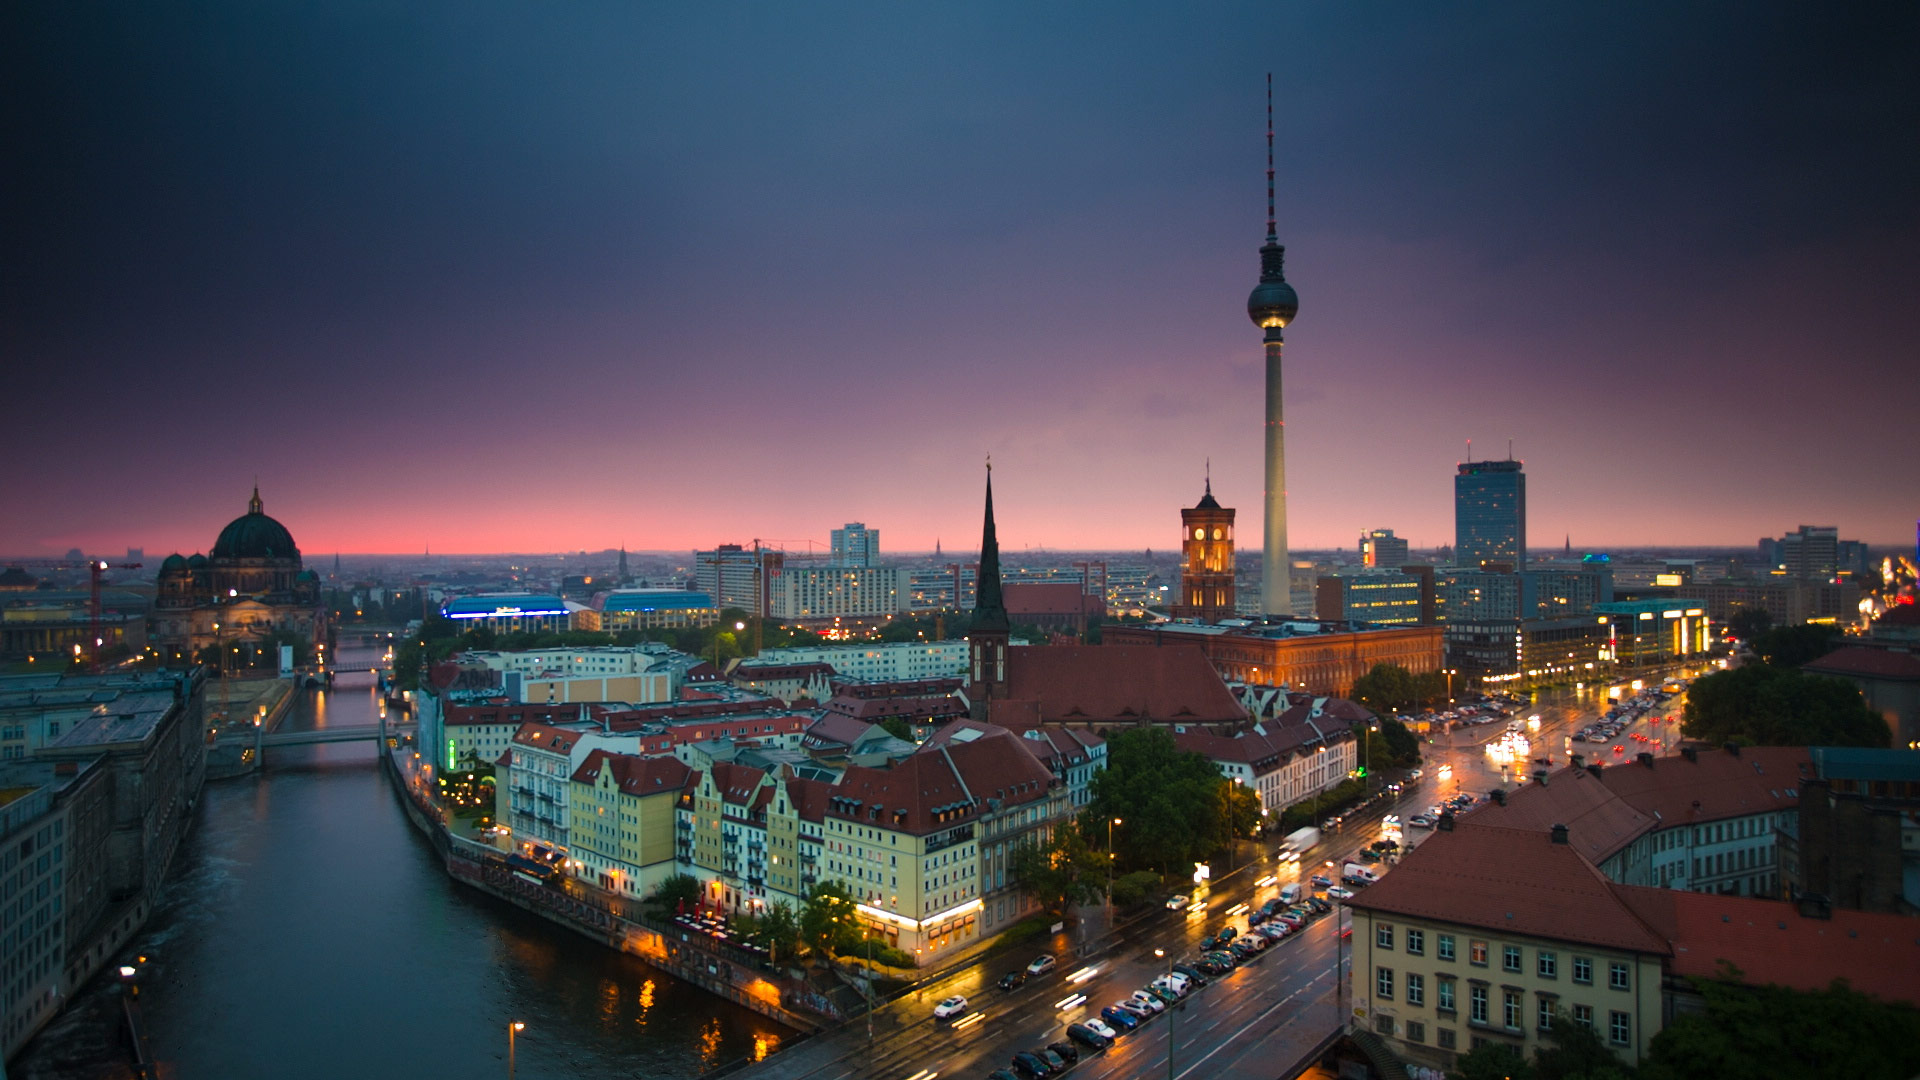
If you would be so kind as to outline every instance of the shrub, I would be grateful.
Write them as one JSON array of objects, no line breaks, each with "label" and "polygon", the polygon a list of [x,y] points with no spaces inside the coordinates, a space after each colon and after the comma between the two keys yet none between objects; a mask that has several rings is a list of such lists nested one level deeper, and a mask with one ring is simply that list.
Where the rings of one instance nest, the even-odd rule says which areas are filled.
[{"label": "shrub", "polygon": [[1113,903],[1120,906],[1130,906],[1141,903],[1157,892],[1161,884],[1160,874],[1152,871],[1139,871],[1122,876],[1115,880],[1111,896]]}]

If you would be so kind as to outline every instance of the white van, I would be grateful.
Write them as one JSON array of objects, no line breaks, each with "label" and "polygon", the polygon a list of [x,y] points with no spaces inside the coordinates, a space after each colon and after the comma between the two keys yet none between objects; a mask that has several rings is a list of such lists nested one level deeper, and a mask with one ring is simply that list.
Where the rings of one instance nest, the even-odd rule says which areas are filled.
[{"label": "white van", "polygon": [[1288,906],[1298,902],[1301,898],[1303,890],[1301,885],[1297,882],[1287,884],[1280,889],[1279,899]]}]

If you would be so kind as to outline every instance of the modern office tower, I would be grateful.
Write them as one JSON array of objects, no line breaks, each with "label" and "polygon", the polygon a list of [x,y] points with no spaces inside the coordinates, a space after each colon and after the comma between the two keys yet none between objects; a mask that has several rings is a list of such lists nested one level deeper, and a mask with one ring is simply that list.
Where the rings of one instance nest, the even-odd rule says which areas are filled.
[{"label": "modern office tower", "polygon": [[1820,578],[1834,576],[1838,565],[1840,544],[1837,527],[1820,527],[1803,525],[1796,531],[1785,535],[1778,543],[1779,564],[1790,578]]},{"label": "modern office tower", "polygon": [[841,528],[831,530],[831,560],[834,565],[843,566],[866,567],[876,565],[879,557],[880,534],[878,529],[868,529],[862,522],[852,522]]},{"label": "modern office tower", "polygon": [[1233,529],[1235,509],[1221,507],[1212,494],[1209,479],[1202,499],[1192,508],[1182,508],[1183,556],[1179,599],[1171,608],[1171,616],[1209,622],[1235,617],[1235,578]]},{"label": "modern office tower", "polygon": [[1502,564],[1512,572],[1526,569],[1526,488],[1522,462],[1510,459],[1502,461],[1467,462],[1459,465],[1455,481],[1456,534],[1454,560],[1457,566],[1471,568]]},{"label": "modern office tower", "polygon": [[785,557],[783,552],[763,550],[756,545],[752,550],[734,543],[711,550],[694,552],[696,584],[722,609],[738,608],[763,617],[768,614],[774,580],[781,574]]},{"label": "modern office tower", "polygon": [[1248,316],[1264,330],[1266,372],[1264,534],[1262,569],[1262,612],[1271,615],[1292,614],[1287,530],[1282,373],[1283,330],[1295,317],[1299,306],[1296,291],[1284,280],[1284,247],[1277,242],[1274,206],[1273,134],[1271,73],[1268,77],[1267,172],[1267,236],[1260,250],[1261,268],[1259,283],[1248,298]]},{"label": "modern office tower", "polygon": [[1362,535],[1359,545],[1363,566],[1380,568],[1397,568],[1409,562],[1409,546],[1406,540],[1395,536],[1392,529],[1376,529]]}]

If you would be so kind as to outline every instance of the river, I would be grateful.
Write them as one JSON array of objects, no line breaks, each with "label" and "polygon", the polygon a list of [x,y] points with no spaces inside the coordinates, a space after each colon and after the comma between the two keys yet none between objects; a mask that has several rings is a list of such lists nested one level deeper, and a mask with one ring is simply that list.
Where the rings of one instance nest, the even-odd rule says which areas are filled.
[{"label": "river", "polygon": [[[794,1034],[779,1025],[449,879],[427,842],[410,825],[376,764],[372,742],[269,749],[262,774],[207,784],[194,829],[179,851],[162,904],[138,943],[151,962],[141,998],[162,1080],[268,1077],[284,1080],[505,1076],[510,1022],[526,1023],[516,1042],[516,1075],[527,1078],[688,1077],[738,1058],[763,1055]],[[7,1077],[55,1080],[132,1076],[112,1025],[113,988],[101,977],[8,1067]],[[373,723],[379,706],[370,680],[376,651],[347,649],[334,690],[304,693],[279,730]]]}]

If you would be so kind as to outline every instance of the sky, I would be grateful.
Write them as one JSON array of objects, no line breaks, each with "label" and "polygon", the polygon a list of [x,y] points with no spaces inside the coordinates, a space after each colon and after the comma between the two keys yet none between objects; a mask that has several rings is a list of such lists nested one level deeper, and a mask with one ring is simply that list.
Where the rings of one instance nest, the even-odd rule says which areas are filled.
[{"label": "sky", "polygon": [[1278,231],[1302,306],[1286,337],[1287,453],[1292,547],[1351,549],[1362,530],[1391,527],[1421,548],[1452,540],[1451,477],[1466,453],[1525,460],[1535,546],[1742,545],[1812,523],[1875,543],[1911,543],[1920,509],[1913,312],[1920,284],[1920,5],[694,4],[223,0],[173,5],[26,0],[0,11],[0,358],[0,553],[203,551],[258,485],[306,553],[683,549],[754,540],[801,548],[848,520],[880,528],[886,551],[977,546],[983,461],[992,455],[1000,539],[1009,550],[1170,548],[1205,479],[1241,516],[1240,547],[1257,549],[1263,479],[1261,334],[1244,313],[1264,233],[1265,77],[1274,75]]}]

